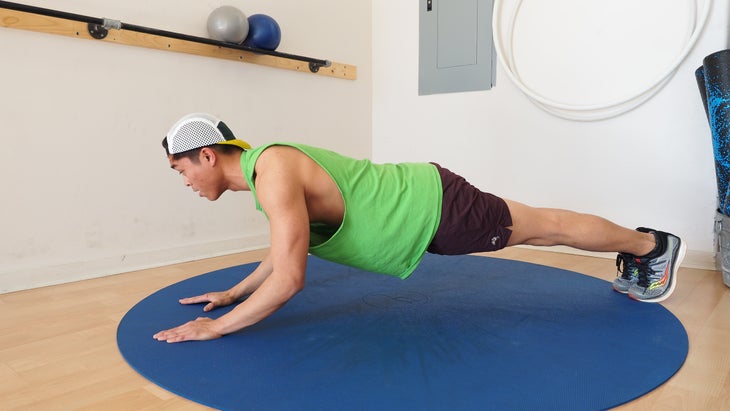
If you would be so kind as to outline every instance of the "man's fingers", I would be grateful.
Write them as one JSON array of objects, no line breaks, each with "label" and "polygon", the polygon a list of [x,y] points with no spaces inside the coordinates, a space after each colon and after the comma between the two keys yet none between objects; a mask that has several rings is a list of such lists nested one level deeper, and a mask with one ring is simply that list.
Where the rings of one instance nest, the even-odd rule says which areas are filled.
[{"label": "man's fingers", "polygon": [[153,336],[153,338],[159,341],[169,341],[172,337],[173,339],[173,333],[169,330],[165,331],[159,332]]},{"label": "man's fingers", "polygon": [[178,329],[173,329],[154,334],[153,338],[159,341],[164,341],[170,343],[181,342],[186,341],[188,336],[187,333],[176,330]]},{"label": "man's fingers", "polygon": [[181,335],[172,335],[165,338],[158,339],[158,341],[163,341],[169,343],[174,343],[181,342],[185,341],[185,337]]},{"label": "man's fingers", "polygon": [[193,297],[183,298],[179,300],[180,304],[193,304],[210,302],[210,298],[208,294],[207,294],[202,295]]},{"label": "man's fingers", "polygon": [[159,341],[176,342],[183,341],[190,330],[192,321],[174,328],[158,332],[152,337]]},{"label": "man's fingers", "polygon": [[195,320],[174,328],[156,333],[153,338],[159,341],[164,341],[171,343],[181,342],[191,340],[207,340],[221,337],[222,335],[208,328],[208,326],[214,321],[209,318],[204,317],[200,317]]}]

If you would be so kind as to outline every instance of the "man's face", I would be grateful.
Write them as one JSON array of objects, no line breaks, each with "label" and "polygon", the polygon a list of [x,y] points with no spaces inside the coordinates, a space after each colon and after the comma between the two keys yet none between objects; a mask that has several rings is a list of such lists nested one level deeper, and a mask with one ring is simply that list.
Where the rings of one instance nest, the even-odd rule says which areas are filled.
[{"label": "man's face", "polygon": [[188,158],[182,158],[174,161],[171,155],[169,158],[171,168],[178,172],[182,176],[185,185],[192,188],[193,191],[198,193],[200,197],[204,197],[211,201],[217,200],[226,189],[222,187],[222,183],[218,169],[215,165],[215,158],[211,159],[211,153],[204,150],[200,154],[199,162],[192,161]]}]

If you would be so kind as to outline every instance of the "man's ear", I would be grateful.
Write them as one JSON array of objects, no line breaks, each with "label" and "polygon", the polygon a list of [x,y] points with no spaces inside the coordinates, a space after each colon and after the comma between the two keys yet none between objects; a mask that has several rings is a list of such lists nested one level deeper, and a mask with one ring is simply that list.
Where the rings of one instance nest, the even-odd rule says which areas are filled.
[{"label": "man's ear", "polygon": [[205,164],[209,164],[210,166],[214,166],[217,162],[217,155],[216,151],[208,147],[205,147],[200,150],[199,159],[201,163]]}]

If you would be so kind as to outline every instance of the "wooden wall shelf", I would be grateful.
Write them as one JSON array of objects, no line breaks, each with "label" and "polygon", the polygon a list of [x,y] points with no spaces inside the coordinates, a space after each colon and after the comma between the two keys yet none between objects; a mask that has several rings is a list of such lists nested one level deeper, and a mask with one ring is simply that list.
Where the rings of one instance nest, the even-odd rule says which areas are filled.
[{"label": "wooden wall shelf", "polygon": [[356,66],[275,51],[263,50],[241,45],[124,23],[119,21],[92,17],[4,1],[0,1],[0,27],[19,29],[120,44],[231,60],[344,79],[354,80],[358,77]]}]

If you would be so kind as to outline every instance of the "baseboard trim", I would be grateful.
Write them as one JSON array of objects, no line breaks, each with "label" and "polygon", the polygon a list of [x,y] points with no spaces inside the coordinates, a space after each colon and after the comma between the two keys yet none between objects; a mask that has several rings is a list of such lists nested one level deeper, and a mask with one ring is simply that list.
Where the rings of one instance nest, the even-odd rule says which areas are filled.
[{"label": "baseboard trim", "polygon": [[[715,263],[715,253],[695,250],[688,250],[680,267],[708,270],[717,270]],[[541,251],[545,251],[569,254],[611,259],[616,259],[616,253],[599,252],[595,252],[580,250],[565,246],[540,247],[525,245],[521,245],[517,247],[531,249]]]},{"label": "baseboard trim", "polygon": [[154,268],[184,262],[197,260],[264,248],[269,246],[269,235],[259,235],[199,244],[189,245],[167,249],[131,254],[118,255],[106,258],[88,261],[73,262],[64,264],[29,267],[0,272],[0,294],[97,278],[145,269]]}]

